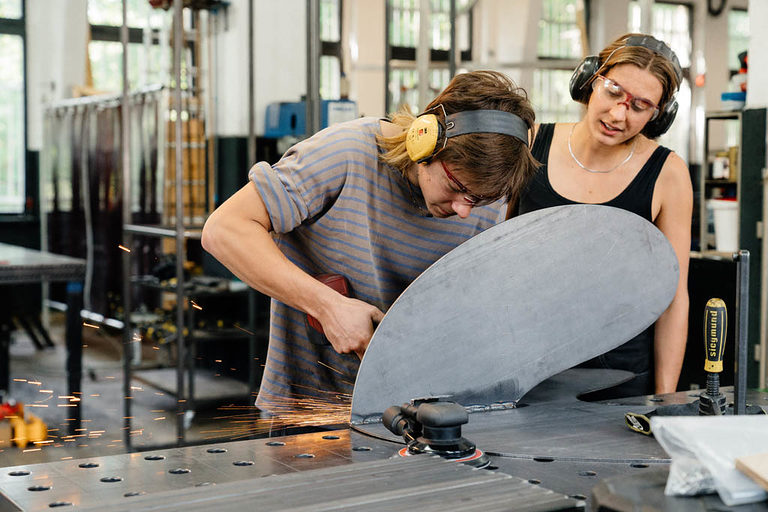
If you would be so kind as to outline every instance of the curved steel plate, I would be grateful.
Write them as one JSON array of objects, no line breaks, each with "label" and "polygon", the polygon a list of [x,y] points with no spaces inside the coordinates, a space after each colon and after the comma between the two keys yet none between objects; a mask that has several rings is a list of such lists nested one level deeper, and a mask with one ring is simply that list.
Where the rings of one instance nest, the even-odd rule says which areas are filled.
[{"label": "curved steel plate", "polygon": [[678,282],[678,261],[670,244],[657,228],[639,216],[614,208],[592,205],[575,205],[545,209],[512,219],[486,230],[442,257],[417,278],[392,305],[373,336],[358,373],[351,407],[353,424],[378,415],[389,406],[418,397],[448,395],[463,405],[516,401],[542,380],[620,345],[652,324],[671,302]]}]

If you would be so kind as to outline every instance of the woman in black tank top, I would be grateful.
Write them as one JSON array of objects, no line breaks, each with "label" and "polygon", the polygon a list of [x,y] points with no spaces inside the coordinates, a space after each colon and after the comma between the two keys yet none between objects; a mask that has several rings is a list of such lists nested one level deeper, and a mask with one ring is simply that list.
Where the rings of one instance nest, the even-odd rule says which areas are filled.
[{"label": "woman in black tank top", "polygon": [[586,113],[580,122],[573,124],[545,124],[537,126],[532,152],[542,165],[521,196],[516,209],[511,207],[507,217],[553,206],[583,203],[598,204],[620,208],[633,212],[654,223],[667,237],[678,256],[680,273],[677,291],[672,303],[653,326],[620,347],[587,362],[582,366],[621,369],[635,373],[635,379],[611,391],[613,397],[675,392],[686,346],[688,309],[687,279],[692,208],[692,185],[686,164],[674,153],[652,140],[666,131],[673,120],[677,106],[673,96],[680,83],[679,65],[673,52],[662,42],[643,34],[628,34],[619,38],[595,56],[587,57],[576,70],[571,80],[571,96],[586,105]]}]

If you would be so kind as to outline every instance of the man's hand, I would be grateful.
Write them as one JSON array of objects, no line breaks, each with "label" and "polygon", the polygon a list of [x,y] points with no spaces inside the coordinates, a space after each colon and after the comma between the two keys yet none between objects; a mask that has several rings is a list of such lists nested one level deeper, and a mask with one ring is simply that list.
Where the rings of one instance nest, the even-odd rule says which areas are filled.
[{"label": "man's hand", "polygon": [[361,360],[374,332],[375,325],[383,319],[384,313],[374,306],[360,300],[339,295],[339,301],[335,302],[319,320],[327,338],[335,350],[340,353],[356,353]]}]

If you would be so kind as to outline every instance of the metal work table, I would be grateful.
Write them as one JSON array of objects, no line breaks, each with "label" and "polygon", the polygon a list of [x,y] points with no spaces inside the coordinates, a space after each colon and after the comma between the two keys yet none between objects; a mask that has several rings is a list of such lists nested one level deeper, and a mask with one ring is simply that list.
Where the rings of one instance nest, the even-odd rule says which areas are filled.
[{"label": "metal work table", "polygon": [[[0,286],[5,285],[50,282],[67,282],[66,346],[67,350],[67,359],[66,366],[69,394],[75,396],[79,395],[81,390],[82,358],[82,328],[80,313],[83,306],[83,283],[86,264],[85,260],[7,244],[0,243]],[[8,332],[0,332],[0,395],[5,396],[9,389],[10,371],[9,351],[10,339]],[[75,401],[72,410],[74,421],[69,423],[71,432],[80,427],[81,414],[79,401]],[[0,311],[0,321],[9,321],[8,313]]]},{"label": "metal work table", "polygon": [[[307,434],[215,444],[6,468],[0,470],[0,512],[39,509],[70,504],[80,510],[204,510],[214,506],[222,512],[258,507],[271,510],[407,509],[417,507],[421,510],[579,510],[616,501],[616,493],[631,494],[633,482],[650,482],[648,502],[663,503],[675,510],[725,509],[717,496],[694,498],[665,498],[662,490],[670,460],[654,439],[631,431],[622,424],[624,411],[645,412],[657,406],[693,401],[697,395],[691,392],[635,398],[609,404],[581,402],[576,396],[594,385],[612,381],[620,372],[593,370],[572,370],[549,379],[526,395],[518,408],[471,413],[462,434],[490,456],[492,469],[479,470],[426,455],[399,457],[403,443],[377,423]],[[768,409],[768,393],[750,392],[747,399]],[[742,510],[768,511],[766,502]]]}]

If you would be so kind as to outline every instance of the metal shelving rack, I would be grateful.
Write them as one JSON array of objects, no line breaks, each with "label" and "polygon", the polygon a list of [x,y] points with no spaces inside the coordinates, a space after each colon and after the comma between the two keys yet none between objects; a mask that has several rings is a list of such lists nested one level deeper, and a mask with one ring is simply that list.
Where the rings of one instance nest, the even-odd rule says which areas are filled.
[{"label": "metal shelving rack", "polygon": [[[741,217],[742,201],[741,159],[739,155],[737,168],[731,170],[731,178],[725,179],[714,179],[710,176],[715,150],[711,148],[710,137],[712,130],[710,125],[715,122],[736,122],[741,130],[742,118],[742,111],[724,111],[722,112],[709,112],[705,113],[704,147],[703,162],[699,184],[700,205],[699,210],[699,232],[700,249],[703,254],[730,257],[731,253],[719,253],[709,247],[714,245],[713,235],[709,233],[709,215],[707,205],[707,200],[712,198],[711,189],[716,186],[735,190],[736,204]],[[736,240],[741,240],[737,227]]]},{"label": "metal shelving rack", "polygon": [[[164,290],[175,292],[175,389],[168,383],[160,388],[176,397],[176,444],[183,445],[188,422],[191,417],[194,386],[194,361],[191,356],[194,352],[195,333],[192,327],[193,312],[187,305],[189,299],[185,285],[184,266],[186,258],[185,249],[187,241],[201,239],[203,216],[191,199],[189,206],[184,203],[185,189],[199,184],[200,174],[205,175],[205,190],[205,210],[209,212],[213,205],[213,189],[211,166],[213,157],[209,152],[202,162],[187,161],[191,152],[184,151],[208,146],[203,125],[205,118],[200,83],[202,76],[199,67],[187,69],[189,84],[198,81],[192,89],[182,91],[182,55],[190,41],[195,51],[199,52],[200,27],[198,11],[191,14],[197,28],[195,33],[184,30],[183,0],[174,0],[172,10],[173,15],[172,70],[169,105],[172,127],[168,128],[167,146],[168,163],[173,163],[173,171],[166,167],[173,180],[165,180],[165,186],[173,189],[175,197],[164,204],[165,209],[174,208],[172,217],[165,216],[162,225],[136,224],[132,217],[131,169],[128,151],[122,151],[123,185],[123,245],[134,248],[134,237],[175,240],[175,285]],[[132,379],[136,379],[158,388],[149,375],[135,375],[132,363],[134,356],[132,286],[136,284],[132,278],[131,254],[123,254],[123,309],[125,316],[123,335],[124,442],[127,449],[131,450]],[[249,388],[252,394],[254,390],[256,339],[253,333],[255,298],[249,292],[249,322],[251,329],[249,339],[250,365]],[[123,24],[121,36],[123,47],[123,105],[128,109],[127,47],[128,31],[125,21],[127,0],[123,0]],[[192,117],[199,122],[201,142],[184,141],[185,120],[188,139],[193,133]],[[122,143],[124,148],[130,148],[128,116],[123,116]],[[198,163],[197,176],[190,167]],[[185,177],[185,162],[189,176]]]},{"label": "metal shelving rack", "polygon": [[[748,369],[750,387],[766,384],[766,359],[768,341],[768,267],[763,258],[763,246],[768,247],[768,181],[766,177],[766,121],[768,117],[766,108],[749,108],[737,111],[714,111],[705,113],[704,150],[699,180],[700,255],[706,259],[728,261],[734,258],[733,252],[724,253],[711,249],[714,243],[708,231],[708,214],[705,200],[711,198],[710,187],[722,186],[733,192],[736,198],[738,217],[736,228],[738,249],[748,251],[750,255],[749,263],[748,340],[750,357],[745,362]],[[738,136],[735,143],[738,148],[737,162],[729,179],[710,180],[710,164],[715,152],[710,138],[713,123],[729,123],[738,123]]]}]

